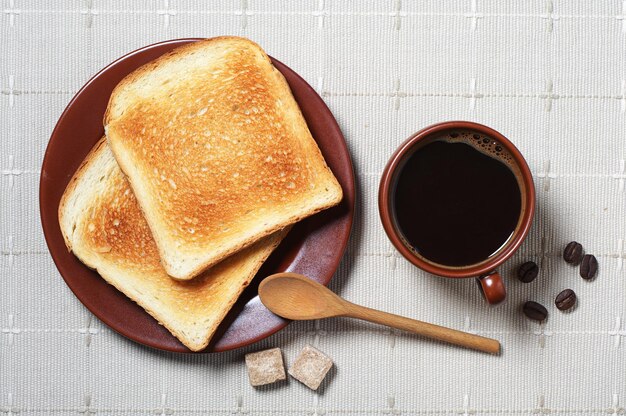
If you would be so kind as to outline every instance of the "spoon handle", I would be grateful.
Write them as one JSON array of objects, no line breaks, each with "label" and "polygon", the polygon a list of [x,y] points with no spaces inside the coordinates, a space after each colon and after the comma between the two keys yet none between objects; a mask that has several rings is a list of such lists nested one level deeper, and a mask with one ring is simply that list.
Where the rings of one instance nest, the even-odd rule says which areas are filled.
[{"label": "spoon handle", "polygon": [[430,338],[449,343],[489,353],[496,354],[500,353],[500,343],[496,340],[428,323],[389,313],[372,309],[351,303],[348,303],[344,316],[351,317],[380,324],[424,336]]}]

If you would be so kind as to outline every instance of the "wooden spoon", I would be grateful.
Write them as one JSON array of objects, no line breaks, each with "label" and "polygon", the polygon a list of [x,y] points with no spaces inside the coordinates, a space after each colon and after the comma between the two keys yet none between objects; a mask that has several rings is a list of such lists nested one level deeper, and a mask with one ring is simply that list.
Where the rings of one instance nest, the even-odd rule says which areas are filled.
[{"label": "wooden spoon", "polygon": [[368,308],[351,303],[343,299],[324,286],[302,275],[294,273],[278,273],[265,278],[260,284],[258,291],[262,302],[270,311],[282,317],[293,320],[308,320],[340,316],[360,319],[396,328],[441,341],[489,353],[498,354],[500,350],[500,344],[497,340],[483,337],[412,319]]}]

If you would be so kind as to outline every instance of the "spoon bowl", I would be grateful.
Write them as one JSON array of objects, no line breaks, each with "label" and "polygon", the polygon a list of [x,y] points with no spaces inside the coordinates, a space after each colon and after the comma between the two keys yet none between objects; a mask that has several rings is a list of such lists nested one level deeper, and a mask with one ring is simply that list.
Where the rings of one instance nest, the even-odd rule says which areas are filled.
[{"label": "spoon bowl", "polygon": [[278,273],[265,278],[260,284],[258,292],[263,304],[274,313],[284,318],[295,320],[304,320],[325,318],[339,316],[345,313],[343,305],[343,300],[326,287],[302,275],[294,273]]}]

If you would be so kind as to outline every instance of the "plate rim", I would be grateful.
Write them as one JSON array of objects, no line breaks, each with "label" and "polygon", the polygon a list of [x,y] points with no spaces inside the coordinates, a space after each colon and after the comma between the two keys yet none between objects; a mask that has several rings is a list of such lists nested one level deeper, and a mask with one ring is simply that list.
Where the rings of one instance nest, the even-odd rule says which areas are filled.
[{"label": "plate rim", "polygon": [[[223,348],[213,349],[210,344],[206,349],[196,352],[189,350],[181,343],[187,351],[165,347],[157,342],[135,337],[131,331],[125,331],[108,318],[109,314],[103,313],[103,309],[91,305],[87,296],[80,295],[76,291],[72,279],[68,280],[64,275],[68,272],[58,255],[53,254],[52,234],[56,233],[53,226],[58,226],[58,215],[54,215],[54,221],[49,221],[44,215],[46,211],[51,210],[58,211],[58,206],[46,208],[42,197],[47,187],[45,176],[47,171],[46,166],[51,164],[50,145],[59,134],[58,130],[83,93],[91,87],[94,81],[127,59],[155,48],[170,45],[177,47],[209,38],[178,38],[158,42],[146,45],[124,54],[105,66],[93,75],[73,96],[60,115],[49,137],[41,164],[41,171],[39,179],[39,209],[40,219],[48,251],[54,262],[56,269],[79,302],[109,328],[128,339],[141,345],[163,351],[182,353],[210,353],[234,350],[256,343],[284,329],[292,321],[284,320],[276,324],[273,328],[244,341],[233,343]],[[322,276],[322,283],[327,286],[337,271],[346,251],[353,227],[356,198],[356,193],[354,167],[345,137],[335,117],[317,91],[296,72],[280,61],[270,56],[273,63],[283,67],[294,77],[319,98],[320,104],[314,107],[326,114],[330,127],[337,132],[341,140],[334,144],[340,147],[346,156],[349,174],[347,178],[347,185],[350,189],[344,189],[344,199],[343,203],[347,202],[348,211],[345,215],[347,223],[340,242],[340,249],[336,260],[332,262],[333,266]],[[158,321],[142,308],[142,312],[146,314],[158,324]],[[137,303],[122,293],[128,302]],[[92,269],[83,264],[86,269]],[[124,76],[136,69],[134,68]],[[166,50],[163,54],[170,52]]]}]

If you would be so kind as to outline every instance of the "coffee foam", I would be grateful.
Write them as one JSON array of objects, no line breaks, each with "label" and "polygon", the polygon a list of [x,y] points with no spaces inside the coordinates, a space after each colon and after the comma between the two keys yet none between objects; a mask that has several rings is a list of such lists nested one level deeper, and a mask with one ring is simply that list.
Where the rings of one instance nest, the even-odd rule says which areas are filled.
[{"label": "coffee foam", "polygon": [[478,151],[507,165],[513,172],[517,176],[519,176],[520,171],[515,159],[505,146],[495,139],[483,134],[474,131],[464,130],[451,130],[438,138],[437,140],[445,141],[451,143],[465,143]]}]

